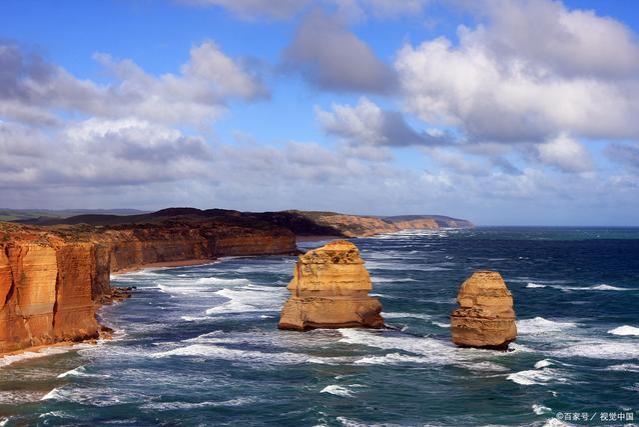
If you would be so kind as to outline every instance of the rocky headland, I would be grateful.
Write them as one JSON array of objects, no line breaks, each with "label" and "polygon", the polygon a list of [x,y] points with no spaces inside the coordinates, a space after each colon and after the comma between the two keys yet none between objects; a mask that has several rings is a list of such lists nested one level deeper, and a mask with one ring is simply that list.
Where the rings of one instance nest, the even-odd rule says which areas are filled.
[{"label": "rocky headland", "polygon": [[438,230],[444,228],[471,228],[475,226],[466,220],[437,215],[415,215],[383,217],[341,214],[332,212],[288,211],[288,212],[301,215],[319,225],[333,230],[333,234],[326,234],[342,237],[368,237],[381,234],[398,232],[404,230],[414,230],[419,229]]},{"label": "rocky headland", "polygon": [[[216,209],[171,208],[152,213],[138,213],[134,215],[86,214],[64,218],[50,216],[26,219],[16,222],[0,222],[0,354],[37,346],[94,339],[104,330],[96,320],[95,313],[100,304],[106,304],[129,297],[131,290],[111,289],[110,274],[148,267],[204,263],[223,256],[246,256],[272,254],[297,254],[296,236],[361,237],[413,228],[465,227],[473,224],[445,217],[419,216],[386,218],[299,211],[253,213]],[[365,306],[364,317],[376,310],[379,302],[366,296],[355,302],[355,296],[363,296],[370,288],[370,280],[358,254],[352,264],[343,260],[342,265],[357,269],[362,281],[348,285],[344,282],[332,297],[341,308],[353,303],[356,309]],[[373,316],[363,321],[346,318],[335,323],[377,325],[382,319]],[[349,260],[352,249],[341,250]],[[302,285],[300,292],[315,291]]]},{"label": "rocky headland", "polygon": [[502,277],[498,272],[490,271],[477,271],[461,285],[457,299],[459,307],[451,313],[451,323],[452,339],[455,344],[462,347],[471,347],[504,350],[508,349],[508,344],[516,339],[517,331],[513,306],[513,298]]},{"label": "rocky headland", "polygon": [[288,286],[291,296],[284,305],[278,325],[280,329],[303,330],[318,328],[333,328],[358,327],[381,328],[384,324],[381,314],[382,306],[378,299],[367,295],[372,289],[372,282],[356,246],[349,241],[337,240],[301,255],[296,263],[293,278]]},{"label": "rocky headland", "polygon": [[13,223],[0,223],[0,353],[62,342],[74,342],[98,338],[101,328],[94,314],[99,305],[128,297],[130,290],[110,289],[110,274],[155,265],[189,263],[201,263],[223,256],[238,256],[296,253],[295,235],[289,230],[263,221],[248,221],[229,215],[203,215],[192,212],[170,211],[131,220],[123,224],[111,218],[111,224],[89,225],[85,223],[74,225],[32,226]]}]

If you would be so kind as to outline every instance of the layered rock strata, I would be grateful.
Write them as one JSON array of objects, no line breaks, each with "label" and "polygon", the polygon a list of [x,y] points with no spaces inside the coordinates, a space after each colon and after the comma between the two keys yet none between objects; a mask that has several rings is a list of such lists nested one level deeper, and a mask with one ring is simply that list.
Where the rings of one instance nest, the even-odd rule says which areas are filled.
[{"label": "layered rock strata", "polygon": [[19,242],[0,245],[0,353],[9,352],[29,347],[52,344],[58,342],[70,342],[98,338],[100,327],[95,317],[94,292],[97,299],[103,282],[108,284],[109,277],[108,262],[102,256],[103,252],[93,243],[66,243],[57,238],[46,238],[32,242]]},{"label": "layered rock strata", "polygon": [[378,299],[367,295],[372,289],[372,283],[356,246],[348,241],[338,240],[300,256],[296,264],[293,278],[288,286],[291,296],[284,305],[279,324],[279,329],[304,330],[319,328],[367,327],[372,328],[381,328],[384,324],[381,314],[382,307]]},{"label": "layered rock strata", "polygon": [[488,271],[480,271],[475,273],[462,284],[457,299],[459,307],[451,313],[451,322],[452,340],[457,346],[506,350],[509,343],[515,340],[517,333],[513,303],[513,299],[502,277],[498,272]]},{"label": "layered rock strata", "polygon": [[195,218],[191,216],[171,215],[152,222],[107,226],[69,225],[39,227],[0,222],[0,354],[37,346],[94,339],[105,329],[95,320],[98,305],[127,298],[131,290],[110,289],[110,272],[139,268],[159,263],[211,260],[221,256],[244,255],[281,254],[297,252],[294,233],[282,228],[261,222],[249,223],[233,217],[213,218]]}]

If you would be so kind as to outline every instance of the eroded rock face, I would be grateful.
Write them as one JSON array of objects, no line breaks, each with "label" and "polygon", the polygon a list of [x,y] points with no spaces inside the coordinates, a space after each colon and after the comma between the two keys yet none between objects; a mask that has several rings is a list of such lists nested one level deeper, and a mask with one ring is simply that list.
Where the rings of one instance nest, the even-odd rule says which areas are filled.
[{"label": "eroded rock face", "polygon": [[492,271],[480,271],[475,273],[462,284],[457,299],[460,307],[451,313],[451,322],[452,340],[457,346],[467,347],[488,348],[505,350],[510,342],[516,339],[517,331],[515,321],[515,313],[513,307],[513,298],[500,274]]},{"label": "eroded rock face", "polygon": [[372,283],[356,246],[348,241],[338,240],[300,256],[295,269],[293,278],[287,287],[292,295],[284,305],[279,324],[280,329],[304,330],[318,328],[364,327],[379,328],[384,324],[380,314],[382,307],[378,299],[368,296],[368,292],[372,290]]},{"label": "eroded rock face", "polygon": [[55,240],[31,243],[25,242],[0,245],[0,347],[0,353],[59,342],[71,342],[99,337],[99,326],[95,318],[95,306],[92,296],[93,285],[98,281],[108,280],[108,269],[105,277],[99,277],[95,247],[93,243],[75,243],[65,244]]}]

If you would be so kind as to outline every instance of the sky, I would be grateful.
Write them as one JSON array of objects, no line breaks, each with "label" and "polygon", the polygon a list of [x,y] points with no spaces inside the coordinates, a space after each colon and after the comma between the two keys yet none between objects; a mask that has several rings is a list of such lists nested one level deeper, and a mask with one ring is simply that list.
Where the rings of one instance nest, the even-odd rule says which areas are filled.
[{"label": "sky", "polygon": [[630,1],[472,0],[169,0],[57,1],[6,0],[0,3],[0,208],[134,208],[151,210],[174,206],[262,211],[296,209],[379,215],[442,214],[469,219],[480,225],[639,225],[639,4]]}]

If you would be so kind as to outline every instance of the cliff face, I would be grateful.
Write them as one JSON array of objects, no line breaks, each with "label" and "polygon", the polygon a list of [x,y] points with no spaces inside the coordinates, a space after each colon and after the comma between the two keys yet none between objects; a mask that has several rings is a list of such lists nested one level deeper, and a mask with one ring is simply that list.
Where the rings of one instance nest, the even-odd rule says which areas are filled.
[{"label": "cliff face", "polygon": [[205,218],[172,214],[155,220],[132,224],[120,224],[108,226],[70,225],[39,227],[0,223],[0,353],[60,342],[74,342],[99,337],[100,327],[95,318],[96,306],[111,299],[110,272],[138,268],[155,263],[214,259],[221,256],[232,256],[293,253],[297,251],[294,234],[288,230],[258,221],[253,223],[226,216]]},{"label": "cliff face", "polygon": [[292,295],[283,308],[279,325],[281,329],[303,330],[319,328],[364,327],[379,328],[383,326],[383,320],[380,315],[382,307],[378,299],[368,296],[368,292],[372,290],[372,283],[356,246],[346,241],[334,241],[322,247],[311,251],[299,257],[292,279],[288,287]]},{"label": "cliff face", "polygon": [[481,271],[475,273],[461,285],[457,300],[460,307],[452,312],[451,319],[452,340],[455,344],[464,347],[507,349],[509,343],[515,340],[517,332],[513,307],[513,298],[500,274],[492,271]]},{"label": "cliff face", "polygon": [[238,230],[234,233],[230,232],[220,233],[215,235],[206,227],[174,226],[176,227],[141,229],[130,229],[111,231],[103,236],[98,236],[99,240],[110,246],[111,262],[111,271],[116,272],[129,269],[139,268],[150,264],[166,262],[175,262],[191,260],[208,260],[223,256],[242,256],[292,253],[296,251],[294,234],[285,231],[276,233],[257,230]]},{"label": "cliff face", "polygon": [[99,337],[99,326],[95,318],[94,295],[104,291],[101,287],[108,282],[108,259],[91,243],[66,243],[59,240],[36,235],[34,241],[22,240],[0,245],[0,332],[0,353],[12,351],[28,347],[50,344],[63,341],[76,341]]},{"label": "cliff face", "polygon": [[470,228],[474,225],[467,221],[441,216],[414,215],[410,216],[381,217],[350,215],[327,212],[301,212],[293,211],[308,218],[315,223],[329,230],[331,229],[336,232],[324,234],[349,237],[368,237],[380,234],[398,232],[404,230],[418,229],[435,230],[442,228]]}]

